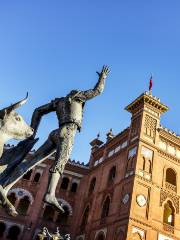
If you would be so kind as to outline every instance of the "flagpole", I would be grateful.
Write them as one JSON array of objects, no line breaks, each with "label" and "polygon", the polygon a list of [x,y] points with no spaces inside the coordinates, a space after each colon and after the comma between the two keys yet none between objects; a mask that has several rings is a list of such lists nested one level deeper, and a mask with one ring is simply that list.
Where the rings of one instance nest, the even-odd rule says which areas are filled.
[{"label": "flagpole", "polygon": [[152,72],[149,80],[149,94],[152,95],[152,88],[153,84],[152,77]]}]

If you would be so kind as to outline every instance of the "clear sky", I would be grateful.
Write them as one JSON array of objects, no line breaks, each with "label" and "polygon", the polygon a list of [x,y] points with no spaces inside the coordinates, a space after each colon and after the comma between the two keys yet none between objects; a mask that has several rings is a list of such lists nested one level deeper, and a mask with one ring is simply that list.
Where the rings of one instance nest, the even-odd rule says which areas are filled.
[{"label": "clear sky", "polygon": [[[66,95],[72,89],[80,89],[85,90],[93,87],[97,80],[96,70],[100,70],[103,64],[110,65],[111,73],[108,78],[104,93],[100,96],[88,102],[85,109],[82,132],[76,136],[72,159],[88,162],[90,150],[89,142],[100,132],[101,139],[105,140],[105,135],[111,127],[116,135],[130,124],[130,115],[123,108],[148,88],[148,83],[151,71],[154,75],[153,84],[153,94],[161,98],[162,102],[170,106],[170,111],[162,117],[162,124],[180,134],[180,109],[179,105],[180,95],[180,4],[180,0],[152,0],[148,1],[140,0],[78,0],[74,1],[62,0],[49,1],[45,0],[15,0],[4,1],[0,0],[0,76],[1,88],[0,107],[3,107],[25,96],[28,90],[30,97],[28,103],[19,110],[29,124],[34,108],[46,103],[55,98]],[[38,132],[39,144],[43,143],[50,132],[58,126],[56,117],[53,113],[44,117]]]}]

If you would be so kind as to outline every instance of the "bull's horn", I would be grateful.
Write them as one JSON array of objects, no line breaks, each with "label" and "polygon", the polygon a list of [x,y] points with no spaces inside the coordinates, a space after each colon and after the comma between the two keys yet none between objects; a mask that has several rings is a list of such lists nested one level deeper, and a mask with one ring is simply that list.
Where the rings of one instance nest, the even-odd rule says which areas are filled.
[{"label": "bull's horn", "polygon": [[28,98],[28,93],[27,91],[26,97],[20,101],[14,104],[13,104],[10,106],[2,110],[6,110],[8,112],[12,112],[10,111],[14,110],[18,108],[27,102]]}]

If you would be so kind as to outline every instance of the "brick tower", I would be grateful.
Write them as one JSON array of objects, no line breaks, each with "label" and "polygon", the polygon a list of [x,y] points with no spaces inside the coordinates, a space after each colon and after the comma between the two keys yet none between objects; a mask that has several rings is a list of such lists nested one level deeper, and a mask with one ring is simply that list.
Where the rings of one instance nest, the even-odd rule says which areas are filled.
[{"label": "brick tower", "polygon": [[161,103],[159,98],[153,97],[151,93],[145,92],[129,105],[126,108],[132,115],[129,137],[129,144],[131,147],[131,143],[136,142],[135,146],[129,149],[126,177],[128,177],[130,173],[134,176],[131,183],[133,185],[132,189],[128,228],[127,229],[127,240],[133,239],[136,240],[144,239],[149,240],[155,239],[160,240],[165,240],[180,239],[180,227],[179,204],[180,187],[177,181],[180,174],[179,162],[180,152],[180,138],[176,134],[161,127],[160,122],[161,114],[167,111],[168,107]]}]

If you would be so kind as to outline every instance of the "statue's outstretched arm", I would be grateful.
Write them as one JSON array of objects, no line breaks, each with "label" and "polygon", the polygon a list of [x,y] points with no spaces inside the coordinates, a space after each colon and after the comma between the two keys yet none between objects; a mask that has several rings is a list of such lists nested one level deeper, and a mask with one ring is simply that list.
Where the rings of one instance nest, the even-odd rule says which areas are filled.
[{"label": "statue's outstretched arm", "polygon": [[39,107],[34,110],[31,121],[31,126],[34,130],[34,137],[36,133],[41,120],[42,116],[56,110],[56,105],[57,101],[56,99],[54,100],[49,103]]},{"label": "statue's outstretched arm", "polygon": [[105,84],[105,80],[110,71],[108,67],[107,66],[103,66],[101,73],[97,72],[97,73],[99,77],[98,81],[94,88],[86,91],[83,91],[79,94],[86,100],[88,100],[93,98],[102,93],[104,89]]}]

